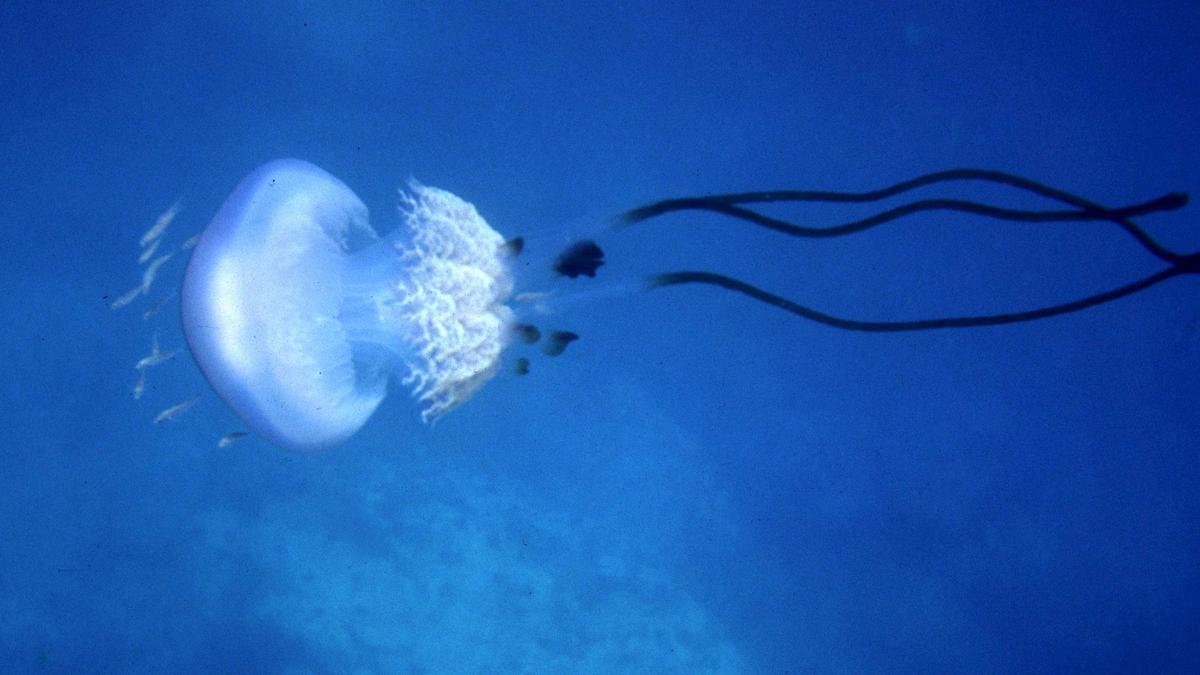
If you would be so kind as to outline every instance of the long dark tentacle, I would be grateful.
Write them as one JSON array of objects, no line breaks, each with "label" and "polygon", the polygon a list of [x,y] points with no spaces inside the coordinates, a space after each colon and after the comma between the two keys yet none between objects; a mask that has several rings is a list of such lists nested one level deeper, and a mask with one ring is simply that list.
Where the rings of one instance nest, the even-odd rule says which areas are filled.
[{"label": "long dark tentacle", "polygon": [[930,199],[916,201],[893,208],[863,219],[829,227],[814,227],[799,225],[767,216],[735,204],[701,198],[673,199],[668,211],[691,210],[704,210],[734,217],[788,235],[813,238],[837,237],[860,232],[916,213],[928,211],[953,211],[1018,222],[1058,222],[1123,221],[1129,218],[1164,211],[1178,209],[1186,203],[1186,196],[1171,194],[1150,201],[1114,209],[1089,209],[1040,211],[1009,209],[971,201],[951,199]]},{"label": "long dark tentacle", "polygon": [[705,284],[724,288],[797,315],[838,329],[867,332],[897,332],[991,326],[1032,321],[1075,312],[1116,300],[1142,291],[1173,277],[1190,273],[1200,273],[1200,253],[1180,258],[1180,262],[1155,274],[1114,289],[1069,302],[1031,310],[987,315],[937,318],[905,321],[864,321],[837,317],[791,301],[734,278],[709,272],[683,271],[658,275],[648,279],[648,288],[654,288],[687,284]]},{"label": "long dark tentacle", "polygon": [[[1129,219],[1139,215],[1182,208],[1189,201],[1185,193],[1171,193],[1147,202],[1117,209],[1109,209],[1082,197],[1018,176],[997,171],[974,169],[954,169],[924,175],[877,190],[862,192],[801,191],[788,190],[753,192],[663,200],[627,212],[620,217],[623,223],[632,224],[672,212],[688,210],[705,210],[731,216],[787,235],[805,237],[832,237],[858,232],[924,210],[955,210],[1007,220],[1030,222],[1109,221],[1119,225],[1153,255],[1169,263],[1177,263],[1182,256],[1165,248]],[[916,201],[862,220],[828,228],[807,227],[763,215],[739,205],[748,203],[797,202],[867,203],[892,197],[917,188],[939,183],[963,180],[980,180],[1013,187],[1075,207],[1075,211],[1031,211],[1007,209],[970,201],[942,199]]]}]

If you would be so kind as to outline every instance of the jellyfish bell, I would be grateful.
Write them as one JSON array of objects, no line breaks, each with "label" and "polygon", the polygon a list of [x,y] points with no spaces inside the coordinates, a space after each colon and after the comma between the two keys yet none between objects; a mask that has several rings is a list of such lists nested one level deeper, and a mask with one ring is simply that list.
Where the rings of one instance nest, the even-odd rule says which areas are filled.
[{"label": "jellyfish bell", "polygon": [[369,225],[367,207],[346,185],[322,169],[303,161],[285,158],[260,167],[239,184],[204,231],[190,258],[181,295],[183,327],[191,352],[213,388],[256,433],[277,444],[292,449],[320,449],[344,441],[366,423],[385,396],[392,375],[409,387],[424,421],[429,422],[464,402],[496,373],[513,317],[504,302],[513,290],[503,240],[470,204],[447,192],[411,181],[401,203],[403,225],[383,238]]}]

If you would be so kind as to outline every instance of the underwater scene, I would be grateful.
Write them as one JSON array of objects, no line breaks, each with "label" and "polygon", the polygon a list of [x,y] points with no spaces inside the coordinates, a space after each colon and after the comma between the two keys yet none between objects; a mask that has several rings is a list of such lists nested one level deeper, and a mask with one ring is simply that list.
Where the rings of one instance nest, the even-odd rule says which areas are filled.
[{"label": "underwater scene", "polygon": [[1200,206],[1200,4],[1189,2],[708,2],[313,1],[0,3],[0,185],[4,443],[0,448],[0,673],[1200,673]]}]

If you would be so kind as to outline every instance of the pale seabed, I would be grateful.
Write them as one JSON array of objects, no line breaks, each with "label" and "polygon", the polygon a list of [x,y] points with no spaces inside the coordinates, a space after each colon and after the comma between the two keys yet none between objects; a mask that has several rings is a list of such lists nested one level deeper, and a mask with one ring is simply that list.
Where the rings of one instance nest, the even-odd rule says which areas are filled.
[{"label": "pale seabed", "polygon": [[[278,575],[267,591],[249,602],[250,613],[311,648],[315,663],[296,662],[294,673],[313,667],[329,672],[650,672],[737,673],[746,670],[737,651],[702,605],[680,588],[666,571],[639,561],[639,553],[616,541],[605,547],[582,522],[511,489],[498,490],[480,477],[448,475],[436,468],[419,483],[401,480],[394,465],[383,465],[354,493],[360,536],[346,537],[343,523],[329,521],[301,500],[278,502],[254,518],[219,509],[201,517],[203,536],[213,559],[196,561],[218,580],[234,574],[240,561],[251,560]],[[218,583],[210,589],[218,611],[223,590]],[[401,485],[421,485],[416,493],[399,493]]]}]

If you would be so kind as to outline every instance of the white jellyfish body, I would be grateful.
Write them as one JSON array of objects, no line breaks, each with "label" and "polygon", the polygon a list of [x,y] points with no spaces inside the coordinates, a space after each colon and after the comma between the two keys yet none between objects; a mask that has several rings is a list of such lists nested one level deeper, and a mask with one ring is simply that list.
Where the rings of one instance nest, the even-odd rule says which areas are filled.
[{"label": "white jellyfish body", "polygon": [[316,166],[299,160],[277,160],[259,168],[239,184],[201,236],[188,265],[181,298],[183,325],[190,349],[211,385],[254,431],[276,444],[295,449],[316,449],[342,442],[360,428],[383,400],[391,374],[410,387],[424,421],[430,421],[465,401],[496,372],[512,316],[504,303],[513,289],[501,238],[471,206],[451,193],[412,182],[402,200],[403,226],[381,239],[369,224],[366,206],[345,184]]}]

